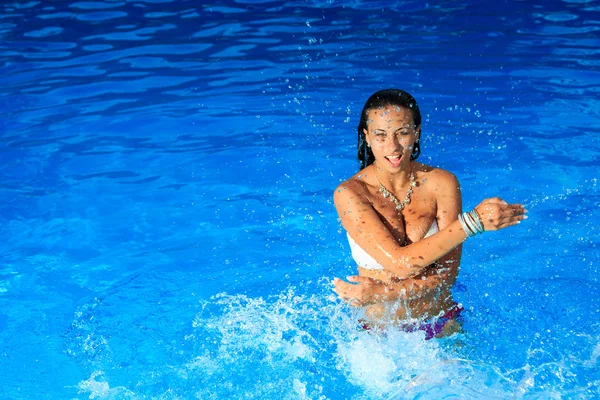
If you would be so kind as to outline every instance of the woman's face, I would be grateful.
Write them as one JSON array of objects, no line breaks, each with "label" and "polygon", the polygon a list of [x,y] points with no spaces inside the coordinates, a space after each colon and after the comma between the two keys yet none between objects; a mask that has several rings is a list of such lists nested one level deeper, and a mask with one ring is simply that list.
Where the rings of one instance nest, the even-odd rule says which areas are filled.
[{"label": "woman's face", "polygon": [[386,107],[370,110],[368,116],[367,130],[365,132],[366,141],[370,146],[378,166],[392,172],[394,172],[408,168],[415,141],[419,140],[420,126],[415,128],[412,111],[404,107],[386,106]]}]

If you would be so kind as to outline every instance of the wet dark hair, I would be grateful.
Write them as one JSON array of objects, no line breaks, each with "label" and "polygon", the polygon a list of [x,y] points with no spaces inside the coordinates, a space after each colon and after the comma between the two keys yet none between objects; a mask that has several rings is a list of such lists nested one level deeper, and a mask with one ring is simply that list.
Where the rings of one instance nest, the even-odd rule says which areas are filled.
[{"label": "wet dark hair", "polygon": [[[360,170],[371,164],[376,160],[371,150],[367,145],[364,132],[367,128],[368,122],[368,114],[371,110],[388,106],[402,107],[411,110],[415,128],[421,125],[422,117],[416,101],[413,96],[403,90],[395,89],[385,89],[377,92],[370,96],[363,108],[358,128],[358,159],[360,162]],[[414,160],[418,158],[420,154],[420,140],[417,140],[414,144],[413,150],[410,159]]]}]

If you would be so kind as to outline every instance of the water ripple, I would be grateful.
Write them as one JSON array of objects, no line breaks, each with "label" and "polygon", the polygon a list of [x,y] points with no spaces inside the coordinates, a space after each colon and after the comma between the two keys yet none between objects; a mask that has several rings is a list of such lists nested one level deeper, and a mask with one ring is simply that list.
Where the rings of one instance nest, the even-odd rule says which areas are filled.
[{"label": "water ripple", "polygon": [[43,14],[37,15],[37,18],[44,19],[53,19],[64,18],[71,19],[75,18],[76,14],[69,12],[58,12],[54,13],[48,14]]},{"label": "water ripple", "polygon": [[82,40],[91,40],[100,39],[108,41],[138,41],[149,40],[153,39],[153,35],[161,31],[165,31],[175,29],[178,27],[172,24],[163,24],[165,25],[149,28],[142,28],[127,32],[118,32],[87,36],[82,38]]},{"label": "water ripple", "polygon": [[63,32],[64,30],[63,28],[59,27],[48,27],[38,30],[24,33],[25,38],[26,37],[44,37],[57,35]]},{"label": "water ripple", "polygon": [[76,2],[69,5],[70,8],[75,8],[87,10],[106,9],[120,7],[126,4],[125,2]]}]

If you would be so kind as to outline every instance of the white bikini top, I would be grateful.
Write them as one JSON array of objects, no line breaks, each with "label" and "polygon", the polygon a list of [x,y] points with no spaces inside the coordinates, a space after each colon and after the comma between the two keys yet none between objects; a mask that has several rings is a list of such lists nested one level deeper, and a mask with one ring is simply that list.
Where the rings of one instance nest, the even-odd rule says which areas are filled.
[{"label": "white bikini top", "polygon": [[[364,250],[347,234],[348,239],[351,250],[352,256],[356,263],[361,267],[366,269],[375,270],[384,270],[384,267],[380,264],[370,255]],[[424,238],[426,238],[438,232],[439,230],[436,219],[434,219],[433,223]]]}]

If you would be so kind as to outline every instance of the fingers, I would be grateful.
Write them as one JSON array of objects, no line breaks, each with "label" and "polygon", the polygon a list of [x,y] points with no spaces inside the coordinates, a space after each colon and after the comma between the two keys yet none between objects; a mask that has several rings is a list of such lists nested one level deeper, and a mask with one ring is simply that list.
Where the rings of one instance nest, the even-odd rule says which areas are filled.
[{"label": "fingers", "polygon": [[349,305],[355,307],[359,307],[363,305],[358,299],[354,299],[354,300],[347,301]]},{"label": "fingers", "polygon": [[363,276],[351,276],[347,278],[349,282],[344,281],[338,278],[334,278],[332,281],[333,286],[332,290],[341,298],[349,302],[350,305],[357,306],[362,306],[370,303],[378,299],[387,288],[385,283],[376,279]]},{"label": "fingers", "polygon": [[523,205],[519,204],[512,204],[501,208],[501,213],[504,218],[509,219],[515,220],[525,216],[526,218],[525,213],[526,215],[527,211]]},{"label": "fingers", "polygon": [[503,223],[499,225],[498,229],[501,229],[519,224],[524,220],[528,218],[526,215],[518,215],[507,219]]},{"label": "fingers", "polygon": [[508,211],[517,214],[522,214],[527,212],[527,211],[523,205],[519,204],[509,204],[502,208],[506,211]]},{"label": "fingers", "polygon": [[502,229],[506,227],[514,225],[527,218],[526,213],[528,212],[522,204],[509,204],[497,197],[483,200],[475,209],[486,231]]},{"label": "fingers", "polygon": [[377,283],[377,280],[374,279],[369,277],[363,276],[357,275],[359,276],[350,276],[346,277],[347,280],[358,284],[362,284]]},{"label": "fingers", "polygon": [[357,285],[346,282],[338,278],[334,278],[332,282],[334,286],[332,289],[337,295],[346,300],[348,300],[356,298],[356,293],[355,293]]},{"label": "fingers", "polygon": [[499,215],[499,219],[503,222],[507,222],[511,221],[524,219],[525,215],[527,211],[522,205],[509,205],[504,208],[500,208]]},{"label": "fingers", "polygon": [[347,282],[338,278],[334,278],[331,283],[335,286],[332,289],[339,297],[347,301],[352,306],[361,306],[366,304],[370,298],[371,288],[376,280],[371,278],[359,276],[351,276],[346,278],[350,281],[354,281],[356,283]]}]

